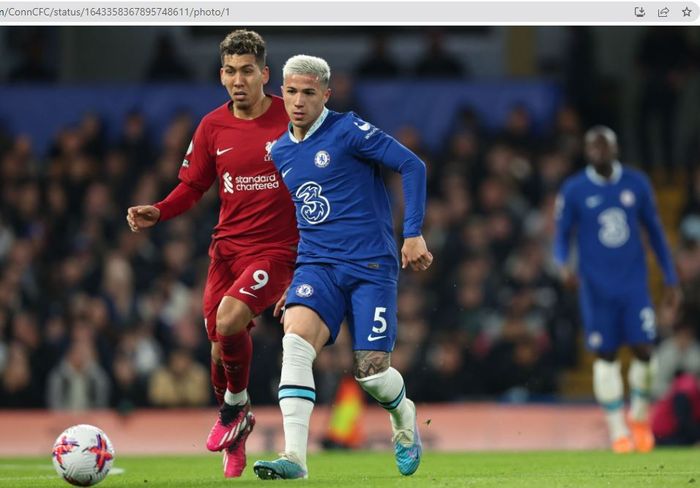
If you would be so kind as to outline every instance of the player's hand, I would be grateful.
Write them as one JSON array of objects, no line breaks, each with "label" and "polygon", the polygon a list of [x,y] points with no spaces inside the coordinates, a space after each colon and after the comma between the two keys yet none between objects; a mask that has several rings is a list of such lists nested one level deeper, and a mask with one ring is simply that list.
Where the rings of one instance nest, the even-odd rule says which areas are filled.
[{"label": "player's hand", "polygon": [[273,317],[277,317],[281,315],[280,320],[282,324],[284,319],[283,311],[285,306],[288,289],[286,289],[280,298],[275,305],[275,307],[273,313]]},{"label": "player's hand", "polygon": [[402,269],[405,269],[409,264],[412,270],[427,270],[433,262],[433,255],[428,251],[427,246],[423,237],[420,234],[419,236],[406,238],[401,251],[402,263]]},{"label": "player's hand", "polygon": [[569,290],[575,290],[578,286],[578,278],[575,272],[571,268],[567,267],[562,267],[560,270],[560,279],[564,287]]},{"label": "player's hand", "polygon": [[126,219],[130,228],[134,232],[139,232],[140,230],[154,226],[158,221],[160,217],[160,211],[157,207],[150,205],[142,205],[128,208]]},{"label": "player's hand", "polygon": [[663,300],[663,305],[667,307],[672,310],[676,311],[680,306],[683,299],[682,289],[677,285],[673,286],[666,286],[662,300]]}]

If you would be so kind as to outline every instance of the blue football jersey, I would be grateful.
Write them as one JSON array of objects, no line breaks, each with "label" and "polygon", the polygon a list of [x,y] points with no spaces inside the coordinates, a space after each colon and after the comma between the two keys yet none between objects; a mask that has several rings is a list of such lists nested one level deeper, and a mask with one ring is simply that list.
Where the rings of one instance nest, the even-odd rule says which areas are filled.
[{"label": "blue football jersey", "polygon": [[424,162],[391,137],[353,113],[339,113],[325,109],[302,141],[297,141],[290,129],[276,141],[271,152],[272,158],[291,194],[296,207],[297,224],[300,232],[297,263],[335,263],[357,265],[367,269],[386,269],[396,274],[398,268],[398,255],[393,230],[391,207],[388,194],[381,175],[381,166],[385,166],[402,174],[405,206],[403,237],[420,236],[425,209],[426,175]]},{"label": "blue football jersey", "polygon": [[609,295],[614,295],[641,287],[647,288],[647,271],[641,226],[646,228],[650,243],[663,270],[666,284],[675,284],[677,279],[672,260],[657,213],[652,189],[646,177],[642,173],[615,162],[612,178],[605,180],[590,166],[565,180],[557,200],[556,209],[557,228],[554,245],[554,258],[561,266],[568,261],[571,236],[575,232],[579,258],[579,273],[585,285],[594,287]]}]

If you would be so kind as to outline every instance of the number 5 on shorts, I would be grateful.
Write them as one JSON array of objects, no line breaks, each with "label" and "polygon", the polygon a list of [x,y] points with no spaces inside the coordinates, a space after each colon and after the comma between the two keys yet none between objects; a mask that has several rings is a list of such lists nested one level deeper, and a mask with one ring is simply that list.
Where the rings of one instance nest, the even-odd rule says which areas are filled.
[{"label": "number 5 on shorts", "polygon": [[387,328],[387,324],[386,319],[381,315],[386,312],[386,307],[376,307],[374,315],[374,322],[379,322],[380,326],[376,328],[376,326],[372,327],[372,332],[378,334],[383,333]]}]

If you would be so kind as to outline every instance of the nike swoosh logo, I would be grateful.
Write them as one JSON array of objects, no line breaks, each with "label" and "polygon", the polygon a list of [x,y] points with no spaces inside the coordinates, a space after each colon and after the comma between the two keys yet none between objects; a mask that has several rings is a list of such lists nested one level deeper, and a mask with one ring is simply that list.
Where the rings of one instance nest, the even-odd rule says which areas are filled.
[{"label": "nike swoosh logo", "polygon": [[286,175],[292,170],[292,168],[288,168],[288,169],[282,172],[281,174],[283,178],[287,176]]},{"label": "nike swoosh logo", "polygon": [[259,298],[257,296],[245,290],[245,288],[240,288],[239,291],[240,293],[245,294],[251,296],[255,298]]},{"label": "nike swoosh logo", "polygon": [[367,338],[368,341],[373,342],[386,337],[386,335],[380,336],[372,336],[370,333]]},{"label": "nike swoosh logo", "polygon": [[233,149],[233,147],[232,147],[225,149],[221,150],[217,148],[217,149],[216,153],[218,157],[219,156]]},{"label": "nike swoosh logo", "polygon": [[370,129],[371,125],[367,122],[360,124],[358,122],[354,122],[354,123],[359,129],[363,131],[367,131]]}]

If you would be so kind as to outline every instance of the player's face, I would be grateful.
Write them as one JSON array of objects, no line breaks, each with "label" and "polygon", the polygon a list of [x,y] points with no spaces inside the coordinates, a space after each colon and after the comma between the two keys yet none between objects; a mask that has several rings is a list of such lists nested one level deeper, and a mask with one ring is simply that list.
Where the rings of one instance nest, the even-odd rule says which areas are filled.
[{"label": "player's face", "polygon": [[286,110],[291,122],[294,126],[303,130],[308,129],[316,120],[320,115],[330,95],[330,89],[322,85],[317,77],[310,75],[304,75],[295,74],[285,77],[282,92]]},{"label": "player's face", "polygon": [[266,65],[262,70],[256,62],[255,56],[251,54],[246,54],[242,55],[224,55],[224,63],[220,71],[221,81],[222,85],[225,86],[233,102],[236,109],[245,111],[254,106],[264,96],[263,87],[269,80],[269,70]]},{"label": "player's face", "polygon": [[585,150],[588,161],[594,166],[599,166],[611,163],[617,156],[617,145],[601,134],[599,134],[586,141]]}]

